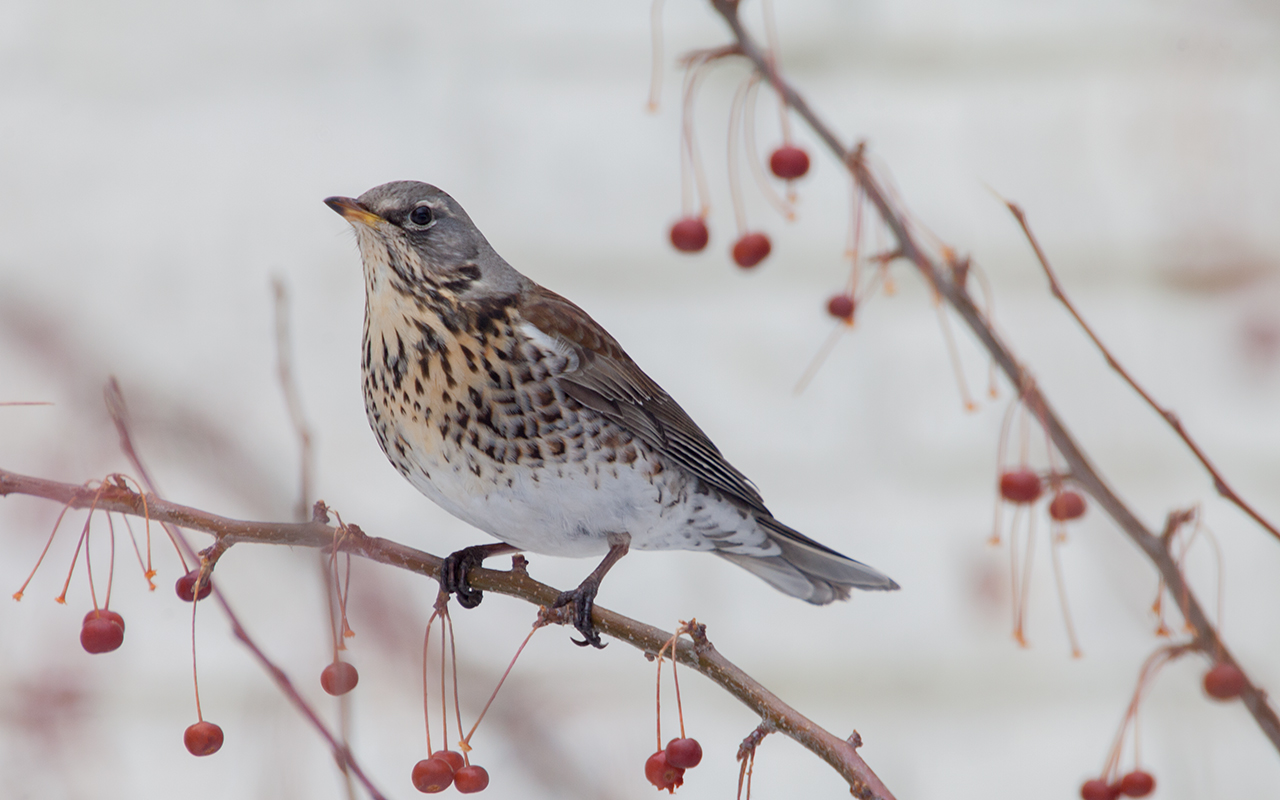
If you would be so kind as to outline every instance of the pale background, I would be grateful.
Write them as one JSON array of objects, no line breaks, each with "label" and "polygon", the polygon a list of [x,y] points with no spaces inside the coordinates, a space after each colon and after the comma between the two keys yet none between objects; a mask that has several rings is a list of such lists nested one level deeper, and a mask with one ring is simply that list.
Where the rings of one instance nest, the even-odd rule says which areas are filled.
[{"label": "pale background", "polygon": [[[0,466],[75,483],[127,468],[99,399],[107,375],[119,375],[137,420],[139,444],[170,499],[238,518],[288,519],[295,499],[297,450],[274,377],[270,278],[280,274],[292,288],[297,369],[317,443],[317,494],[367,530],[442,554],[485,539],[419,497],[385,462],[365,424],[357,369],[363,293],[352,235],[320,200],[402,177],[430,180],[453,192],[511,263],[590,310],[753,479],[780,519],[893,575],[904,590],[818,610],[785,598],[744,572],[700,554],[634,554],[605,582],[601,604],[664,627],[695,614],[725,654],[835,733],[861,732],[868,760],[900,798],[1071,798],[1100,769],[1142,661],[1153,649],[1154,572],[1108,521],[1090,512],[1064,550],[1067,586],[1086,658],[1070,659],[1042,538],[1025,651],[1010,640],[1006,551],[988,549],[997,429],[1008,395],[964,414],[927,292],[906,268],[897,269],[898,296],[873,302],[803,396],[791,389],[833,324],[821,307],[841,282],[848,188],[837,166],[818,152],[793,226],[753,199],[752,222],[774,235],[775,256],[744,276],[725,257],[732,230],[723,165],[726,102],[745,70],[726,63],[708,80],[696,120],[713,179],[712,246],[696,258],[673,253],[664,232],[679,210],[677,72],[668,70],[661,113],[645,113],[649,63],[648,5],[640,2],[121,3],[9,0],[0,22],[0,401],[49,400],[53,407],[0,408]],[[1280,14],[1261,2],[805,2],[779,3],[783,67],[845,137],[867,137],[918,219],[985,268],[995,287],[997,320],[1117,490],[1154,527],[1171,508],[1200,503],[1226,554],[1226,637],[1257,682],[1280,689],[1280,545],[1215,498],[1209,481],[1152,414],[1119,385],[1053,302],[1015,226],[987,187],[1022,202],[1081,308],[1143,383],[1179,412],[1238,489],[1274,520],[1280,508]],[[54,604],[83,515],[73,513],[23,603],[0,602],[0,774],[9,798],[344,797],[328,754],[207,605],[199,629],[204,712],[226,730],[226,747],[208,760],[186,755],[180,733],[193,719],[186,606],[171,595],[177,559],[158,546],[160,591],[148,596],[123,540],[113,604],[129,621],[123,649],[89,657],[76,640],[88,593],[79,571],[66,609]],[[485,797],[653,797],[641,767],[653,748],[652,665],[622,645],[584,653],[554,629],[537,635],[474,744],[493,781]],[[415,655],[433,586],[392,570],[358,563],[353,580],[355,750],[389,796],[415,797],[407,773],[423,752]],[[1198,689],[1205,662],[1191,657],[1162,674],[1144,706],[1143,760],[1164,798],[1271,798],[1280,788],[1280,761],[1241,706],[1209,703]],[[317,686],[328,648],[314,554],[244,546],[227,555],[216,574],[253,633],[328,713],[334,708]],[[733,795],[736,745],[756,719],[712,685],[686,672],[686,720],[709,754],[679,792],[685,799]],[[496,597],[457,617],[469,719],[533,618],[530,606]],[[772,736],[757,757],[755,797],[847,797],[838,776],[787,740]],[[17,496],[0,502],[0,585],[13,592],[34,562],[57,508]],[[667,11],[668,56],[726,41],[725,30],[702,2],[672,0]],[[590,563],[532,557],[533,574],[560,586],[577,584]],[[1207,601],[1215,594],[1210,549],[1197,547],[1188,568]],[[987,363],[964,336],[960,345],[971,386],[983,389]],[[773,102],[762,94],[759,134],[764,147],[778,140]]]}]

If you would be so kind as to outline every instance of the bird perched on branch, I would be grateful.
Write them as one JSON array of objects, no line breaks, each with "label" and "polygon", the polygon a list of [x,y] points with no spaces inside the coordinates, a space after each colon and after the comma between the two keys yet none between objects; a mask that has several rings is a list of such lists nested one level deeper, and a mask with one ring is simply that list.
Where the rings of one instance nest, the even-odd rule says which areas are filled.
[{"label": "bird perched on branch", "polygon": [[683,549],[707,551],[750,571],[782,592],[818,605],[847,598],[850,588],[889,590],[899,588],[890,578],[797,532],[775,519],[750,481],[732,466],[678,404],[632,361],[615,339],[578,306],[520,274],[496,253],[459,204],[442,190],[421,182],[401,181],[380,185],[357,198],[331,197],[324,202],[353,225],[364,267],[366,306],[362,355],[363,390],[369,422],[390,462],[421,492],[448,511],[503,542],[467,548],[448,557],[440,581],[466,608],[478,604],[481,594],[466,583],[466,571],[489,556],[521,550],[557,556],[604,558],[578,588],[561,594],[554,606],[573,605],[573,622],[588,644],[603,647],[590,616],[602,577],[629,550]]}]

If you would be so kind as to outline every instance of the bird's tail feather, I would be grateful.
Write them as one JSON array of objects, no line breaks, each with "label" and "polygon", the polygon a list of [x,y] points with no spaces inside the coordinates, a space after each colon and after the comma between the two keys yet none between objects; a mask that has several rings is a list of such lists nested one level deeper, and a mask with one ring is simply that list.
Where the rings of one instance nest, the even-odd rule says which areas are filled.
[{"label": "bird's tail feather", "polygon": [[874,568],[845,556],[815,541],[769,517],[762,517],[757,520],[781,550],[780,555],[762,557],[723,552],[717,554],[754,574],[781,591],[814,604],[823,605],[833,601],[847,599],[851,588],[867,590],[897,590],[898,584]]}]

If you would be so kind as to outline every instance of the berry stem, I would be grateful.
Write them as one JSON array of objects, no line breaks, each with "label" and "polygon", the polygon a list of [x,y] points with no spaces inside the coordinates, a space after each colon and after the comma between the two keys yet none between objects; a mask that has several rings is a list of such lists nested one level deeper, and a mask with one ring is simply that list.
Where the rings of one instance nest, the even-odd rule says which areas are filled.
[{"label": "berry stem", "polygon": [[683,92],[681,130],[682,158],[682,206],[685,216],[693,216],[692,208],[694,201],[692,188],[684,171],[687,157],[688,168],[692,172],[701,206],[698,216],[705,217],[709,209],[709,187],[703,166],[694,131],[694,111],[696,94],[704,77],[709,56],[701,55],[690,62],[686,71]]},{"label": "berry stem", "polygon": [[753,73],[740,84],[734,96],[730,107],[727,144],[728,179],[732,204],[739,238],[747,232],[747,223],[744,199],[738,167],[739,131],[743,123],[743,106],[747,90],[759,78]]},{"label": "berry stem", "polygon": [[433,752],[430,733],[429,690],[428,668],[429,646],[432,626],[439,615],[436,609],[429,618],[424,635],[422,666],[424,720],[428,755]]},{"label": "berry stem", "polygon": [[24,595],[26,589],[41,565],[49,550],[54,537],[64,517],[71,507],[71,501],[68,501],[63,507],[56,520],[53,528],[35,565],[24,582],[16,592],[12,595],[15,601],[20,601]]},{"label": "berry stem", "polygon": [[505,681],[513,669],[518,659],[536,631],[546,624],[540,615],[533,627],[523,640],[498,682],[474,724],[460,743],[465,756],[470,749],[469,742],[492,704]]},{"label": "berry stem", "polygon": [[108,523],[109,535],[109,564],[107,589],[103,605],[104,608],[109,608],[113,586],[115,558],[116,552],[116,539],[113,521],[110,513],[106,511],[105,515]]},{"label": "berry stem", "polygon": [[664,48],[663,44],[662,13],[664,0],[653,0],[651,7],[651,31],[652,53],[651,78],[650,90],[647,107],[648,111],[652,113],[658,111],[662,85]]},{"label": "berry stem", "polygon": [[197,653],[196,640],[196,615],[199,602],[192,602],[191,635],[192,668],[194,695],[198,721],[203,721],[199,688],[198,683]]},{"label": "berry stem", "polygon": [[[1072,652],[1072,658],[1081,658],[1083,654],[1077,637],[1069,607],[1066,591],[1064,574],[1059,551],[1060,545],[1059,537],[1051,532],[1050,541],[1050,549],[1055,578],[1055,582],[1062,612],[1065,626]],[[1059,527],[1063,527],[1060,522]]]},{"label": "berry stem", "polygon": [[794,196],[784,199],[774,191],[764,171],[755,133],[756,101],[761,83],[761,76],[754,73],[750,76],[744,99],[743,130],[746,152],[746,159],[752,175],[759,189],[769,203],[790,222],[796,217],[794,208],[789,201],[794,201]]},{"label": "berry stem", "polygon": [[947,350],[964,408],[965,412],[973,412],[977,411],[977,405],[973,399],[968,388],[958,348],[950,326],[950,322],[940,296],[935,295],[934,305]]}]

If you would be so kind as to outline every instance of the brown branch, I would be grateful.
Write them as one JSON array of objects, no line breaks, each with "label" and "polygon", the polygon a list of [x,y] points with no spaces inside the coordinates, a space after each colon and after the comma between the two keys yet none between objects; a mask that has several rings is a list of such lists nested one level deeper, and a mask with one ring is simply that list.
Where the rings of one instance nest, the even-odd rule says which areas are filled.
[{"label": "brown branch", "polygon": [[[783,79],[772,60],[744,28],[739,17],[737,0],[708,0],[732,30],[740,56],[747,58],[789,106],[795,110],[848,170],[897,241],[897,254],[914,264],[935,291],[957,312],[1018,391],[1029,410],[1038,418],[1069,465],[1073,478],[1091,495],[1123,531],[1153,562],[1195,633],[1195,647],[1214,661],[1240,667],[1224,644],[1164,543],[1127,507],[1098,472],[1039,389],[1031,373],[1022,366],[974,301],[963,280],[965,271],[944,268],[929,257],[913,235],[906,213],[896,208],[888,193],[866,163],[863,143],[849,150],[795,89]],[[1246,678],[1247,687],[1240,697],[1265,735],[1280,752],[1280,719],[1267,702],[1265,693]]]},{"label": "brown branch", "polygon": [[1108,364],[1174,431],[1199,461],[1212,478],[1217,492],[1243,511],[1259,525],[1280,540],[1280,531],[1234,491],[1228,484],[1198,444],[1185,429],[1176,413],[1162,406],[1146,391],[1142,388],[1118,361],[1083,318],[1066,294],[1039,243],[1031,230],[1021,207],[1012,202],[1005,200],[1006,205],[1019,223],[1048,279],[1052,295],[1061,302],[1089,338],[1099,350]]},{"label": "brown branch", "polygon": [[[368,536],[351,524],[343,537],[335,539],[337,529],[322,522],[278,523],[235,520],[167,501],[151,495],[144,496],[114,484],[92,488],[27,476],[0,469],[0,497],[16,494],[38,497],[85,509],[96,503],[98,510],[134,515],[214,535],[217,546],[224,549],[241,542],[327,549],[337,542],[339,550],[432,578],[438,577],[441,558],[386,539]],[[742,702],[774,730],[784,733],[831,765],[849,783],[854,796],[866,800],[894,800],[891,793],[857,753],[853,745],[809,720],[721,655],[703,635],[692,641],[679,640],[675,653],[680,662],[702,673]],[[561,592],[528,576],[523,570],[502,571],[477,568],[469,572],[469,581],[475,588],[515,597],[540,606],[550,606]],[[592,619],[600,632],[654,655],[673,637],[670,633],[595,605]],[[288,694],[293,689],[286,676],[273,666],[267,666]],[[265,662],[265,655],[245,641]],[[243,629],[233,623],[238,638]]]}]

